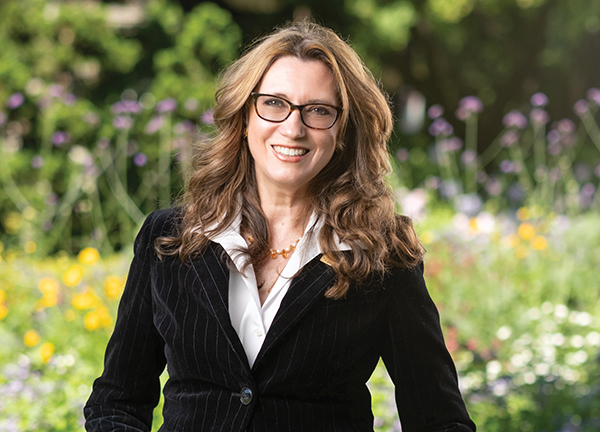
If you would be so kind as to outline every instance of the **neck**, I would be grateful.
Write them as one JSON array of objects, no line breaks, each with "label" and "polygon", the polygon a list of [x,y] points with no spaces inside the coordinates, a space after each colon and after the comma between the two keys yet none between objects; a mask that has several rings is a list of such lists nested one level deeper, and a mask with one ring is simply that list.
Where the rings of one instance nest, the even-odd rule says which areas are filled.
[{"label": "neck", "polygon": [[303,235],[305,227],[310,217],[310,207],[308,199],[300,194],[288,193],[264,193],[264,191],[259,191],[261,206],[267,220],[269,226],[271,247],[274,249],[279,249],[294,241]]}]

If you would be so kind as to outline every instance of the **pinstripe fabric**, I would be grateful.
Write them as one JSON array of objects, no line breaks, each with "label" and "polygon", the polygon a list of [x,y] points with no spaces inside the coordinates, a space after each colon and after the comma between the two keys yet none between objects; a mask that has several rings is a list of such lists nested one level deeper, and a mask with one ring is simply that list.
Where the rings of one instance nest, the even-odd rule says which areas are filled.
[{"label": "pinstripe fabric", "polygon": [[[189,265],[182,264],[177,258],[158,260],[153,251],[153,239],[172,230],[173,210],[154,212],[148,217],[135,242],[135,254],[119,309],[116,326],[107,348],[104,373],[96,382],[84,411],[87,431],[148,431],[151,425],[152,410],[159,398],[159,377],[166,364],[170,377],[163,390],[165,398],[163,431],[237,431],[260,432],[299,431],[356,432],[373,431],[370,394],[365,384],[381,356],[396,385],[396,396],[404,431],[474,431],[475,427],[469,418],[458,390],[455,370],[442,338],[437,312],[424,285],[421,267],[408,270],[395,269],[382,280],[374,279],[364,286],[354,287],[343,300],[328,300],[322,295],[334,280],[334,274],[318,257],[309,262],[292,282],[266,337],[254,365],[250,368],[242,345],[230,321],[227,304],[229,270],[223,259],[223,248],[213,243]],[[252,398],[243,392],[250,388]]]}]

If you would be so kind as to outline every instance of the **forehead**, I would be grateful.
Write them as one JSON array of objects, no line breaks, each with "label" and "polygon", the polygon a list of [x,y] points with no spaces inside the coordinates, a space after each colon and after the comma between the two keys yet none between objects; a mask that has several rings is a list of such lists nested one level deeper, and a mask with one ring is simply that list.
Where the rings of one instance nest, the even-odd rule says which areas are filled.
[{"label": "forehead", "polygon": [[333,104],[338,100],[333,74],[326,64],[318,60],[303,60],[296,57],[288,56],[278,59],[271,65],[264,75],[258,88],[258,92],[272,94],[285,97],[296,103],[305,103],[312,101],[328,102]]}]

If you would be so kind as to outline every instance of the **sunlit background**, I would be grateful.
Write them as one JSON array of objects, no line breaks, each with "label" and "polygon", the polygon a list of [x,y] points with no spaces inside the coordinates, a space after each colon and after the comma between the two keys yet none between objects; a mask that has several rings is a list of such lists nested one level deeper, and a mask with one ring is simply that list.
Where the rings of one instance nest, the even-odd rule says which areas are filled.
[{"label": "sunlit background", "polygon": [[[217,76],[251,41],[287,21],[309,17],[334,29],[358,51],[390,97],[398,124],[390,142],[391,184],[398,199],[398,210],[411,216],[428,251],[425,264],[428,285],[439,310],[448,348],[455,360],[468,409],[483,432],[583,432],[600,431],[600,124],[600,0],[228,0],[213,2],[155,0],[108,2],[89,0],[5,0],[0,2],[0,407],[0,431],[81,431],[82,409],[94,378],[101,373],[104,349],[116,317],[116,309],[125,281],[135,233],[148,212],[175,204],[189,173],[192,142],[212,132],[212,110]],[[381,366],[370,380],[377,431],[400,431],[391,383]],[[154,430],[161,425],[158,410]]]}]

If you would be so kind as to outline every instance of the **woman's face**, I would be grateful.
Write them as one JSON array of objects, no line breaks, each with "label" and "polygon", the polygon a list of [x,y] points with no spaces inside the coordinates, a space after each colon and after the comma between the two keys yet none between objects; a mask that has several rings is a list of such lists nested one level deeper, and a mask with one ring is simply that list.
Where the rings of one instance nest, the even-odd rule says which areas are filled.
[{"label": "woman's face", "polygon": [[[255,163],[256,178],[260,194],[284,192],[283,193],[303,194],[309,183],[330,161],[335,150],[339,121],[329,129],[321,130],[309,128],[302,121],[299,110],[295,109],[287,119],[279,123],[270,122],[259,117],[253,105],[249,112],[247,128],[249,148]],[[304,61],[292,56],[286,56],[275,61],[265,74],[256,92],[280,97],[296,105],[319,103],[338,106],[333,75],[326,65],[319,61]]]}]

